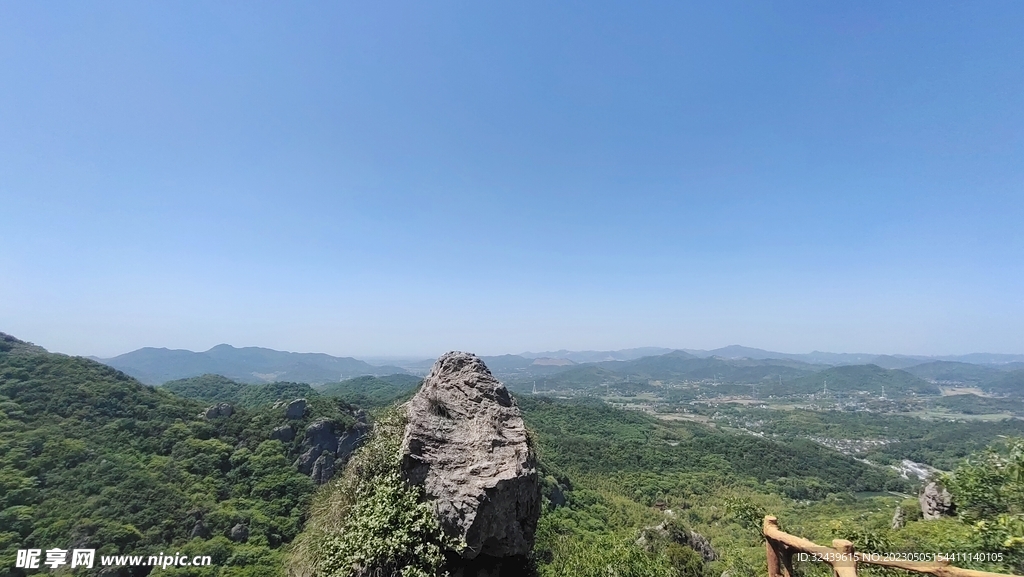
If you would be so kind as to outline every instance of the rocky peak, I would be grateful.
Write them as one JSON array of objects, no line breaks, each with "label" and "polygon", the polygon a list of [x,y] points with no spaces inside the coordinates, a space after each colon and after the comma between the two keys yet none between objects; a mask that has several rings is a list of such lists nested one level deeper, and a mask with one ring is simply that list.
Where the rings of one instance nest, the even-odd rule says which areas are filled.
[{"label": "rocky peak", "polygon": [[407,424],[402,443],[402,473],[408,482],[423,487],[443,530],[451,536],[464,540],[467,546],[461,555],[465,560],[482,556],[498,558],[524,556],[531,550],[540,510],[540,488],[535,456],[530,446],[520,410],[504,385],[493,376],[481,359],[471,353],[448,352],[437,360],[418,392],[406,405]]}]

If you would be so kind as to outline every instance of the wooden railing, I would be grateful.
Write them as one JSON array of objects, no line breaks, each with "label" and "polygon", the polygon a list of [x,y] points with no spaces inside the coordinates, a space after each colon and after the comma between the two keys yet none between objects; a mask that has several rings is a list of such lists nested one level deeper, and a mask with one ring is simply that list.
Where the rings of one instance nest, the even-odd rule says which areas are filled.
[{"label": "wooden railing", "polygon": [[822,546],[808,540],[785,533],[779,527],[777,518],[773,516],[765,516],[763,523],[763,532],[766,542],[767,565],[769,577],[796,577],[793,568],[793,556],[802,552],[811,555],[813,560],[820,560],[831,564],[835,577],[856,577],[858,563],[908,570],[913,572],[930,574],[936,577],[1009,577],[1005,574],[965,569],[949,565],[947,561],[925,562],[882,559],[880,555],[861,554],[854,551],[854,545],[848,540],[834,539],[831,547]]}]

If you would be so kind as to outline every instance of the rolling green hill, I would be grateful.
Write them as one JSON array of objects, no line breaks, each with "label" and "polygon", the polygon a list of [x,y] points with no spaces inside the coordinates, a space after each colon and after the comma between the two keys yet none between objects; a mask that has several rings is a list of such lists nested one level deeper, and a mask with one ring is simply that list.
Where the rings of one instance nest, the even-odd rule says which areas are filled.
[{"label": "rolling green hill", "polygon": [[210,374],[222,375],[238,382],[261,383],[276,381],[287,381],[313,383],[333,382],[345,376],[370,375],[384,375],[405,372],[399,367],[378,367],[350,357],[339,357],[318,353],[293,353],[258,347],[237,348],[223,343],[204,352],[158,348],[144,348],[108,359],[95,359],[101,362],[118,369],[146,383],[154,385],[168,381]]},{"label": "rolling green hill", "polygon": [[[0,566],[14,573],[16,548],[97,548],[97,554],[152,554],[178,550],[191,555],[211,555],[216,569],[208,575],[262,575],[281,572],[280,547],[292,540],[300,529],[315,485],[292,465],[304,428],[311,419],[322,417],[347,427],[352,421],[347,404],[325,399],[312,404],[308,416],[293,422],[300,434],[289,444],[268,440],[269,432],[283,420],[282,410],[236,411],[230,416],[207,420],[199,416],[206,404],[142,384],[122,372],[91,360],[49,353],[3,334],[0,349]],[[240,525],[249,534],[243,539],[237,529]],[[136,575],[146,574],[150,568],[137,568]]]},{"label": "rolling green hill", "polygon": [[998,393],[1017,396],[1024,396],[1024,369],[1018,369],[1003,374],[984,384],[984,388]]},{"label": "rolling green hill", "polygon": [[887,395],[898,395],[915,394],[936,395],[940,393],[939,388],[903,370],[884,369],[875,365],[849,365],[831,368],[786,382],[765,386],[763,393],[779,396],[822,392],[826,382],[828,390],[834,392],[844,392],[865,391],[881,394],[883,387]]},{"label": "rolling green hill", "polygon": [[209,403],[221,402],[238,403],[242,391],[249,386],[215,374],[206,374],[198,377],[194,377],[169,381],[159,386],[165,390],[179,396]]},{"label": "rolling green hill", "polygon": [[397,374],[381,377],[366,376],[350,379],[336,383],[330,383],[319,389],[319,393],[325,396],[339,397],[361,407],[371,408],[385,406],[399,401],[403,401],[415,393],[421,382],[420,377],[404,374]]},{"label": "rolling green hill", "polygon": [[949,361],[933,361],[906,368],[905,371],[925,380],[956,382],[971,385],[990,381],[1002,375],[1001,371],[993,368],[974,364]]},{"label": "rolling green hill", "polygon": [[820,368],[797,361],[778,359],[726,359],[718,357],[697,358],[682,352],[674,352],[665,355],[643,358],[628,362],[615,369],[618,373],[634,375],[638,377],[662,380],[713,380],[726,383],[758,383],[765,380],[792,379],[812,373]]},{"label": "rolling green hill", "polygon": [[288,401],[300,398],[310,398],[317,395],[316,391],[308,385],[303,383],[277,382],[262,384],[253,384],[239,383],[219,375],[201,375],[203,376],[170,381],[159,387],[179,396],[209,403],[225,402],[248,408],[271,404],[277,401]]},{"label": "rolling green hill", "polygon": [[622,411],[593,399],[556,400],[544,397],[521,397],[519,401],[528,424],[539,436],[542,456],[547,463],[563,471],[574,471],[578,474],[618,474],[626,472],[697,473],[736,483],[746,478],[755,483],[775,483],[788,488],[781,491],[795,498],[821,498],[833,491],[875,491],[904,486],[891,472],[881,468],[872,467],[808,441],[798,440],[778,442],[749,435],[725,432],[692,422],[665,422],[635,411]]}]

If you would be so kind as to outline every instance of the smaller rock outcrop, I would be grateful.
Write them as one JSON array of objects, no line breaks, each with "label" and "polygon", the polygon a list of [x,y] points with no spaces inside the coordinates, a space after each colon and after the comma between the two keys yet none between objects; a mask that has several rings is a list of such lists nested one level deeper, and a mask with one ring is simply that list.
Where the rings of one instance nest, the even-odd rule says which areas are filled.
[{"label": "smaller rock outcrop", "polygon": [[940,519],[945,516],[951,516],[954,512],[952,497],[950,493],[944,488],[940,488],[938,484],[934,482],[930,482],[924,489],[919,497],[919,501],[924,520],[928,521]]},{"label": "smaller rock outcrop", "polygon": [[335,459],[333,455],[325,452],[317,458],[313,465],[310,477],[316,484],[321,485],[329,481],[333,476],[335,472]]},{"label": "smaller rock outcrop", "polygon": [[208,420],[223,417],[230,417],[234,412],[233,406],[227,403],[219,403],[206,409],[206,411],[200,416]]},{"label": "smaller rock outcrop", "polygon": [[205,539],[210,537],[210,532],[209,530],[202,520],[198,520],[194,525],[190,533],[190,539],[198,538]]},{"label": "smaller rock outcrop", "polygon": [[269,437],[272,440],[278,440],[286,443],[291,441],[294,439],[295,435],[294,429],[289,425],[282,425],[272,430],[272,431]]},{"label": "smaller rock outcrop", "polygon": [[[341,465],[347,462],[350,456],[363,441],[372,428],[369,424],[358,421],[349,428],[338,431],[338,427],[333,421],[326,419],[318,419],[306,427],[300,450],[303,451],[293,464],[299,471],[312,477],[319,484],[327,483]],[[329,467],[326,459],[320,462],[324,455],[330,456]],[[322,463],[320,469],[315,468],[318,462]]]},{"label": "smaller rock outcrop", "polygon": [[717,553],[712,546],[709,540],[700,533],[691,530],[688,534],[688,540],[686,544],[699,554],[705,562],[716,561],[719,557]]},{"label": "smaller rock outcrop", "polygon": [[706,562],[718,560],[719,556],[708,539],[698,532],[684,528],[676,521],[669,519],[655,526],[649,526],[642,529],[636,542],[638,546],[648,549],[654,548],[658,542],[673,542],[690,548],[698,554]]},{"label": "smaller rock outcrop", "polygon": [[307,426],[302,446],[306,450],[297,460],[295,464],[302,473],[309,475],[315,462],[325,450],[331,454],[336,454],[338,449],[338,438],[335,432],[335,425],[332,421],[325,419],[319,419]]},{"label": "smaller rock outcrop", "polygon": [[891,528],[895,530],[903,528],[906,520],[904,511],[901,506],[897,506],[894,513],[891,523]]},{"label": "smaller rock outcrop", "polygon": [[249,536],[249,529],[246,524],[238,523],[230,531],[229,537],[232,541],[239,542],[246,542]]},{"label": "smaller rock outcrop", "polygon": [[288,404],[286,410],[285,417],[290,420],[294,420],[301,419],[305,414],[307,407],[307,401],[304,399],[296,399]]}]

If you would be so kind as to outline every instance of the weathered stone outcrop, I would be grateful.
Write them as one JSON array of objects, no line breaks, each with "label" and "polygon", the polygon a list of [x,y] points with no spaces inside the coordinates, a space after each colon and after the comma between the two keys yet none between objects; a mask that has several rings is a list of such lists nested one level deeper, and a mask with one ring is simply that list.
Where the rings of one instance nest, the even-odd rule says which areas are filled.
[{"label": "weathered stone outcrop", "polygon": [[305,450],[295,462],[295,466],[304,474],[310,474],[314,463],[325,451],[332,455],[336,454],[338,449],[338,437],[335,432],[335,425],[331,420],[320,419],[308,425],[302,445]]},{"label": "weathered stone outcrop", "polygon": [[190,539],[198,538],[205,539],[210,537],[210,532],[208,528],[202,520],[198,520],[194,525],[192,530],[190,533]]},{"label": "weathered stone outcrop", "polygon": [[238,523],[230,531],[229,537],[232,541],[239,542],[247,542],[249,535],[249,528],[244,524]]},{"label": "weathered stone outcrop", "polygon": [[273,429],[269,437],[272,440],[278,440],[286,443],[291,441],[294,439],[295,435],[294,429],[289,425],[283,425]]},{"label": "weathered stone outcrop", "polygon": [[919,501],[924,519],[926,521],[939,519],[944,516],[951,516],[954,512],[953,507],[952,496],[945,488],[941,488],[934,482],[930,482],[924,489],[919,497]]},{"label": "weathered stone outcrop", "polygon": [[306,399],[296,399],[287,405],[285,417],[288,419],[293,420],[301,419],[304,415],[307,407],[307,403]]},{"label": "weathered stone outcrop", "polygon": [[405,407],[408,420],[402,444],[402,473],[408,482],[422,486],[444,531],[451,536],[463,539],[467,545],[462,554],[463,559],[493,557],[498,558],[524,556],[531,550],[540,510],[540,486],[536,462],[519,409],[507,390],[475,355],[451,351],[439,358],[418,392]]},{"label": "weathered stone outcrop", "polygon": [[677,522],[669,510],[669,519],[655,526],[648,526],[641,530],[636,544],[646,549],[656,548],[658,542],[673,542],[690,548],[700,555],[705,562],[715,561],[720,557],[708,539],[698,532],[687,529]]},{"label": "weathered stone outcrop", "polygon": [[328,453],[324,453],[314,462],[310,476],[313,481],[319,485],[326,483],[332,478],[335,472],[335,460],[334,456]]},{"label": "weathered stone outcrop", "polygon": [[338,431],[334,422],[327,419],[319,419],[307,426],[300,450],[303,451],[294,463],[300,472],[310,475],[320,485],[330,480],[340,465],[346,463],[351,455],[362,442],[372,427],[368,423],[358,421],[349,428]]},{"label": "weathered stone outcrop", "polygon": [[234,411],[233,406],[227,403],[219,403],[206,409],[206,410],[201,416],[208,420],[221,417],[228,417],[232,415]]}]

